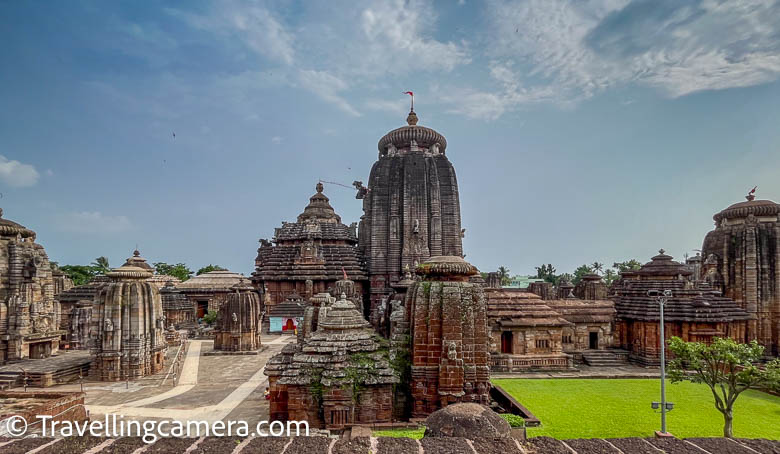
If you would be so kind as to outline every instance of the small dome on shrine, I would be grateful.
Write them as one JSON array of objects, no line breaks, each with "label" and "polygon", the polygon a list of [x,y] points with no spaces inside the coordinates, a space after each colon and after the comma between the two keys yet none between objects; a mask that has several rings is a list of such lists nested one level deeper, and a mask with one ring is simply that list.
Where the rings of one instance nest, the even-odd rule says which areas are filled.
[{"label": "small dome on shrine", "polygon": [[478,269],[473,265],[469,263],[459,256],[435,256],[418,265],[416,270],[417,274],[426,277],[453,277],[457,276],[464,277],[468,277],[479,273]]},{"label": "small dome on shrine", "polygon": [[318,182],[316,186],[316,193],[310,198],[310,202],[301,214],[297,218],[297,223],[304,223],[308,221],[322,223],[341,223],[341,218],[336,213],[329,203],[329,199],[323,193],[324,188],[322,182]]},{"label": "small dome on shrine", "polygon": [[127,260],[121,267],[113,269],[106,274],[107,277],[114,281],[129,279],[148,279],[153,275],[152,271],[143,267],[135,265],[139,262],[131,262],[135,258],[139,258],[145,263],[145,259],[140,258],[140,255],[129,258]]},{"label": "small dome on shrine", "polygon": [[23,238],[35,237],[35,232],[29,229],[24,226],[12,221],[2,218],[3,212],[2,208],[0,208],[0,236],[4,236],[15,237],[19,234]]},{"label": "small dome on shrine", "polygon": [[676,276],[680,275],[689,276],[693,273],[686,266],[673,260],[671,256],[665,254],[665,252],[662,248],[657,256],[652,257],[651,261],[642,266],[636,273],[637,275],[644,276]]},{"label": "small dome on shrine", "polygon": [[155,269],[150,265],[148,264],[146,259],[140,256],[140,251],[137,249],[133,251],[133,256],[126,260],[125,265],[133,266],[147,270],[153,271]]},{"label": "small dome on shrine", "polygon": [[319,322],[319,327],[326,330],[341,330],[362,329],[370,327],[369,322],[365,320],[352,302],[346,299],[346,295],[342,294],[340,299],[333,304],[329,309],[325,318]]}]

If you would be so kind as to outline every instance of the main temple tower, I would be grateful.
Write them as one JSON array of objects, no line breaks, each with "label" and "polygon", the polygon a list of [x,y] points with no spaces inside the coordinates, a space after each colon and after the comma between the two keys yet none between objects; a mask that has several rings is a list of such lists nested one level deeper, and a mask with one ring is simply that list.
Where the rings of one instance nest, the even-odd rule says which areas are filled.
[{"label": "main temple tower", "polygon": [[702,248],[702,254],[705,259],[702,269],[702,277],[717,289],[722,290],[725,296],[733,299],[757,319],[748,324],[748,339],[755,339],[766,348],[766,354],[780,354],[780,205],[770,200],[756,200],[752,190],[743,202],[734,204],[714,215],[715,229],[706,235]]},{"label": "main temple tower", "polygon": [[458,186],[454,168],[446,155],[447,140],[435,130],[417,125],[418,119],[413,109],[407,117],[407,125],[389,132],[378,142],[378,160],[372,167],[367,187],[360,182],[354,182],[358,190],[357,198],[363,200],[364,215],[360,218],[359,245],[368,264],[370,281],[371,321],[376,323],[382,316],[377,309],[385,297],[393,292],[392,285],[403,279],[405,270],[411,269],[433,256],[462,256],[462,236]]}]

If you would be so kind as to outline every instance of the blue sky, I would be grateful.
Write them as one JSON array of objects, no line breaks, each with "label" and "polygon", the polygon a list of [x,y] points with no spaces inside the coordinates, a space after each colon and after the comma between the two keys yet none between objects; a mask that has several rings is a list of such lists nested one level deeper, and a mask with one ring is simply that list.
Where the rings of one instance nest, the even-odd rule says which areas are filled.
[{"label": "blue sky", "polygon": [[[307,203],[318,179],[346,184],[367,178],[380,136],[404,123],[409,100],[400,92],[413,89],[420,123],[444,133],[459,180],[467,259],[485,271],[505,264],[513,273],[532,273],[537,264],[550,262],[563,272],[596,260],[608,263],[635,257],[646,262],[661,246],[676,257],[700,247],[715,212],[740,200],[756,184],[759,198],[780,199],[780,1],[595,0],[398,1],[157,2],[0,2],[0,203],[6,217],[36,230],[52,261],[84,264],[103,254],[116,266],[137,246],[150,261],[184,262],[194,269],[212,263],[250,274],[259,238],[270,238],[282,221],[293,221]],[[327,184],[325,192],[346,224],[358,220],[362,209],[352,190]]]}]

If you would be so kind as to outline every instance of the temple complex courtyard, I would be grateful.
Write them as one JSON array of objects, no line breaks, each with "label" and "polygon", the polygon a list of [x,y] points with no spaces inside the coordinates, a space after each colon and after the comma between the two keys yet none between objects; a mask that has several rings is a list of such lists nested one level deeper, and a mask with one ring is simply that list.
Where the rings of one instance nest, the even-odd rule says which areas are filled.
[{"label": "temple complex courtyard", "polygon": [[[126,419],[149,420],[199,420],[212,422],[219,420],[242,420],[252,424],[268,419],[268,404],[263,395],[268,379],[262,373],[267,360],[296,338],[288,335],[271,335],[263,337],[264,349],[255,355],[207,355],[213,348],[213,340],[188,340],[186,352],[177,373],[175,385],[172,364],[166,361],[166,368],[160,373],[138,380],[109,383],[84,380],[83,387],[86,394],[85,403],[92,419],[101,419],[107,414],[122,414]],[[50,387],[46,391],[80,391],[81,383],[74,382],[69,384]],[[169,353],[177,350],[171,347]]]},{"label": "temple complex courtyard", "polygon": [[[560,439],[644,437],[658,428],[659,416],[650,409],[651,402],[658,400],[659,381],[650,379],[535,379],[516,378],[512,379],[494,379],[493,383],[502,387],[533,413],[541,422],[540,427],[528,427],[528,437],[546,436]],[[713,406],[711,390],[706,386],[686,382],[677,384],[667,384],[667,400],[675,404],[674,410],[667,414],[669,431],[681,438],[700,437],[717,437],[722,435],[723,417]],[[749,389],[742,394],[735,404],[734,415],[734,435],[741,438],[757,438],[780,439],[780,397]]]}]

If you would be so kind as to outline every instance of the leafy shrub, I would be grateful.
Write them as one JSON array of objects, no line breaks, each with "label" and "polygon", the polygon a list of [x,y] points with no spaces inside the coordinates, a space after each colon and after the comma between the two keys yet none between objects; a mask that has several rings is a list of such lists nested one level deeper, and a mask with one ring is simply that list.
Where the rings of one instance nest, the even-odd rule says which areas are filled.
[{"label": "leafy shrub", "polygon": [[503,418],[509,423],[510,427],[516,428],[517,427],[524,427],[525,423],[524,419],[520,416],[512,414],[507,413],[499,415]]}]

